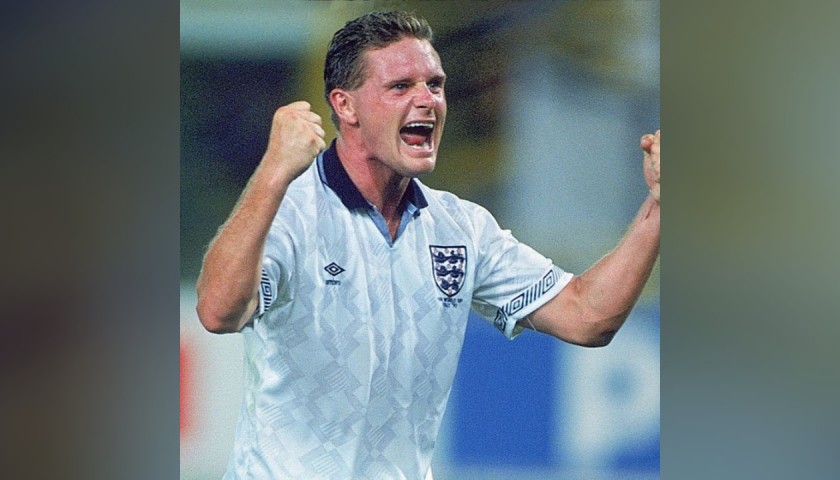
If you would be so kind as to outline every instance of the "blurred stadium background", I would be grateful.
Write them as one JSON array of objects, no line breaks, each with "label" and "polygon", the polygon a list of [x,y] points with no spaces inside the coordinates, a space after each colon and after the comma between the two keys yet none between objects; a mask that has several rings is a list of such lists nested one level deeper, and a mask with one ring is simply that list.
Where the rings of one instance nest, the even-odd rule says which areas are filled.
[{"label": "blurred stadium background", "polygon": [[[323,98],[322,62],[330,36],[348,20],[369,10],[404,9],[424,14],[435,30],[436,44],[447,73],[448,121],[436,171],[422,181],[488,207],[506,229],[568,270],[579,273],[616,244],[645,195],[638,145],[640,135],[659,128],[659,3],[650,1],[575,2],[429,1],[282,2],[278,1],[181,0],[181,379],[181,479],[221,478],[230,452],[241,393],[242,339],[236,335],[215,336],[202,330],[195,314],[194,284],[205,247],[228,214],[264,151],[273,110],[294,100],[307,99],[328,124],[329,110]],[[480,318],[471,318],[459,367],[434,462],[436,480],[505,479],[659,479],[659,267],[629,320],[610,346],[602,350],[573,347],[529,331],[511,343]]]}]

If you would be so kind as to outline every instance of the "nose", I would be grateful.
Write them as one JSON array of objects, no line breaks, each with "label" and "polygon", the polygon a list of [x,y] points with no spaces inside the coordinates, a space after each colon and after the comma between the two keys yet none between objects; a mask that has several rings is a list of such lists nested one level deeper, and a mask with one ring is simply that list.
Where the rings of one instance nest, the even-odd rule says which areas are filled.
[{"label": "nose", "polygon": [[413,98],[413,103],[415,107],[420,108],[433,109],[436,105],[438,100],[436,95],[431,90],[427,83],[420,83],[418,87],[417,91]]}]

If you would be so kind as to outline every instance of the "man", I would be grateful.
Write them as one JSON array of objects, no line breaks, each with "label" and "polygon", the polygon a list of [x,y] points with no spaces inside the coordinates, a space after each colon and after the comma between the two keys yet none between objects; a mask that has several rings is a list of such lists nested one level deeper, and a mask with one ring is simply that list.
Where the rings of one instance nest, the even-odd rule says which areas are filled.
[{"label": "man", "polygon": [[434,445],[453,380],[470,309],[477,311],[511,339],[527,327],[582,346],[606,346],[631,311],[657,258],[659,246],[659,133],[642,137],[645,178],[651,192],[620,245],[580,276],[571,275],[509,235],[484,208],[424,185],[416,178],[433,170],[446,119],[445,74],[431,41],[432,32],[425,20],[411,14],[394,12],[368,14],[348,23],[334,35],[325,63],[325,94],[340,133],[328,149],[320,119],[305,101],[284,106],[275,112],[267,150],[233,212],[209,247],[197,285],[199,316],[204,327],[215,333],[243,332],[246,348],[246,392],[226,478],[430,479]]}]

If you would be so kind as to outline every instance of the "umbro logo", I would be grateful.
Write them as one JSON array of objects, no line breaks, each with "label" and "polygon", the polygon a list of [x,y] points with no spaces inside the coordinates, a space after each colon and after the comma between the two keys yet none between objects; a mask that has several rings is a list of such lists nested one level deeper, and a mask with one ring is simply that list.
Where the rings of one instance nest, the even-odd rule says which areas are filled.
[{"label": "umbro logo", "polygon": [[323,269],[333,276],[336,276],[345,271],[345,269],[339,265],[334,262],[332,262]]},{"label": "umbro logo", "polygon": [[[335,262],[332,262],[323,269],[333,277],[337,276],[346,270]],[[338,280],[332,279],[327,279],[326,282],[327,285],[339,285],[342,283]]]}]

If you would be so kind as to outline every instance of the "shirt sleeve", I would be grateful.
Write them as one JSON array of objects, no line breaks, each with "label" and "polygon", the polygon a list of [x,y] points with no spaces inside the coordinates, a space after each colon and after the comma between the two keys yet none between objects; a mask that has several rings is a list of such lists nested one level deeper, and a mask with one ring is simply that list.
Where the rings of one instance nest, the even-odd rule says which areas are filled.
[{"label": "shirt sleeve", "polygon": [[255,319],[261,318],[274,307],[284,305],[292,300],[292,275],[294,263],[294,248],[289,231],[282,220],[276,219],[272,226],[266,241],[262,265],[259,289],[259,300],[257,310],[255,314]]},{"label": "shirt sleeve", "polygon": [[493,323],[507,338],[513,339],[525,329],[519,322],[540,307],[556,296],[574,276],[554,265],[551,260],[514,238],[510,231],[501,229],[490,213],[479,207],[473,216],[477,237],[477,253],[478,260],[472,309],[486,320]]}]

